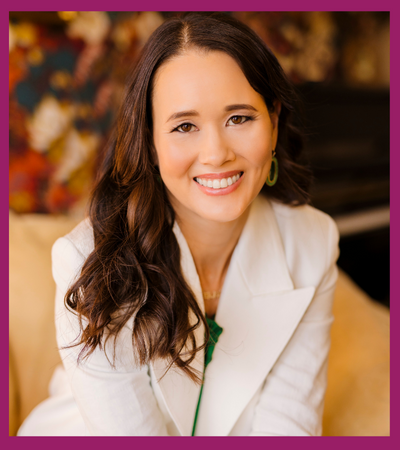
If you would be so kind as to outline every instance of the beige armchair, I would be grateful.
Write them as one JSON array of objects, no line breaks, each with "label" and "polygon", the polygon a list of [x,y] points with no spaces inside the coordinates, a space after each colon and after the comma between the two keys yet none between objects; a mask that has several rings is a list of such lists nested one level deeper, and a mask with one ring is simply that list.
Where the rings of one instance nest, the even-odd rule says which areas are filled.
[{"label": "beige armchair", "polygon": [[[77,224],[77,219],[39,215],[17,215],[10,212],[10,273],[9,414],[9,435],[15,435],[21,423],[33,408],[48,396],[48,385],[54,368],[60,361],[56,346],[53,316],[53,307],[55,288],[51,273],[51,247],[56,239],[70,231]],[[340,272],[334,307],[335,320],[332,330],[332,346],[329,364],[328,383],[323,424],[324,436],[389,436],[389,313],[386,308],[374,302],[352,282],[346,274]]]}]

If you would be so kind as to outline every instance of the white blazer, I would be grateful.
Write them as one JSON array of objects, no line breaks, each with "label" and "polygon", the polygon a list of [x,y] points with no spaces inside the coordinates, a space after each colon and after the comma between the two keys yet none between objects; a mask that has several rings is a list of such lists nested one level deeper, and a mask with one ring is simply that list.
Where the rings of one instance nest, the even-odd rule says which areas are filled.
[{"label": "white blazer", "polygon": [[[321,435],[323,408],[332,317],[332,302],[337,277],[338,233],[333,220],[325,214],[309,206],[292,207],[269,201],[260,194],[253,202],[248,219],[232,256],[222,291],[215,320],[223,329],[206,374],[196,431],[197,436],[284,436]],[[131,337],[133,323],[132,319],[124,328],[116,343],[116,369],[111,367],[103,350],[97,349],[82,365],[77,365],[78,348],[60,350],[65,369],[62,393],[69,403],[69,416],[77,434],[96,435],[140,436],[163,435],[191,435],[200,388],[178,370],[170,369],[161,381],[156,381],[166,370],[166,361],[159,360],[141,369],[134,366]],[[67,288],[80,271],[81,266],[93,249],[93,231],[87,219],[65,237],[58,240],[53,247],[53,275],[57,285],[56,308],[57,341],[60,347],[70,344],[80,331],[76,317],[65,309],[63,300]],[[199,278],[187,243],[176,222],[173,229],[181,249],[182,270],[202,310],[204,306]],[[203,372],[204,353],[200,353],[192,364],[193,368]],[[196,330],[197,342],[204,342],[204,326]],[[113,356],[113,342],[105,347],[109,357]],[[46,407],[51,410],[51,398]],[[61,434],[72,434],[66,430]]]}]

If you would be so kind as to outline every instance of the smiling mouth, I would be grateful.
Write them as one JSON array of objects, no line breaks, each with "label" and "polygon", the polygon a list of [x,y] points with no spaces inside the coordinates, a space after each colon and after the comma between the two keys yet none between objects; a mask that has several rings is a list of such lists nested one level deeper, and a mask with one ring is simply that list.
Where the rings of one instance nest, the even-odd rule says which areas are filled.
[{"label": "smiling mouth", "polygon": [[241,172],[233,176],[225,178],[217,179],[204,178],[202,179],[198,177],[194,178],[195,181],[199,184],[203,186],[217,190],[226,188],[236,183],[240,178],[243,174],[243,172]]}]

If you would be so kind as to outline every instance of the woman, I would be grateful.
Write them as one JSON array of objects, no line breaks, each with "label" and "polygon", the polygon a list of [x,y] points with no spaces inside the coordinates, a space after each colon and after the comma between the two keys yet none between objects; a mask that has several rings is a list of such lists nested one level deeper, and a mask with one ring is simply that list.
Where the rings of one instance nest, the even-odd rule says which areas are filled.
[{"label": "woman", "polygon": [[332,299],[337,276],[338,234],[331,218],[307,205],[309,174],[297,161],[301,148],[300,136],[290,121],[295,95],[275,57],[255,33],[231,17],[221,14],[191,14],[167,21],[153,33],[145,47],[128,86],[113,140],[91,200],[89,218],[53,246],[53,274],[57,285],[56,312],[57,337],[64,366],[56,371],[50,387],[50,398],[36,408],[20,430],[20,435],[320,435],[326,378]]}]

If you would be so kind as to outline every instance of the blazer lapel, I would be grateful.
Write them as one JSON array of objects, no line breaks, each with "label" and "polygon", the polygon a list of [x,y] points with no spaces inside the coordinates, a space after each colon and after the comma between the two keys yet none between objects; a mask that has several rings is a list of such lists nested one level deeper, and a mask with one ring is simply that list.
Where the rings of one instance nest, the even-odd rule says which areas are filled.
[{"label": "blazer lapel", "polygon": [[196,431],[196,435],[227,435],[270,371],[292,335],[306,310],[314,294],[315,288],[294,289],[288,270],[282,241],[273,210],[268,200],[259,196],[254,202],[244,229],[232,257],[217,310],[216,321],[223,329],[211,361],[207,369]]},{"label": "blazer lapel", "polygon": [[[191,436],[200,390],[200,386],[192,381],[188,376],[183,374],[179,369],[171,368],[159,382],[158,384],[163,396],[168,411],[179,431],[184,436]],[[195,265],[188,245],[176,221],[173,229],[179,244],[181,252],[181,263],[182,271],[187,282],[191,288],[202,311],[205,312],[201,286]],[[197,371],[201,378],[204,368],[204,351],[199,351],[195,359],[189,366]],[[156,361],[152,365],[153,373],[156,379],[160,379],[167,369],[166,361],[161,359]],[[205,329],[203,323],[195,331],[196,344],[201,346],[204,342]],[[194,317],[191,317],[191,324],[195,323]]]}]

